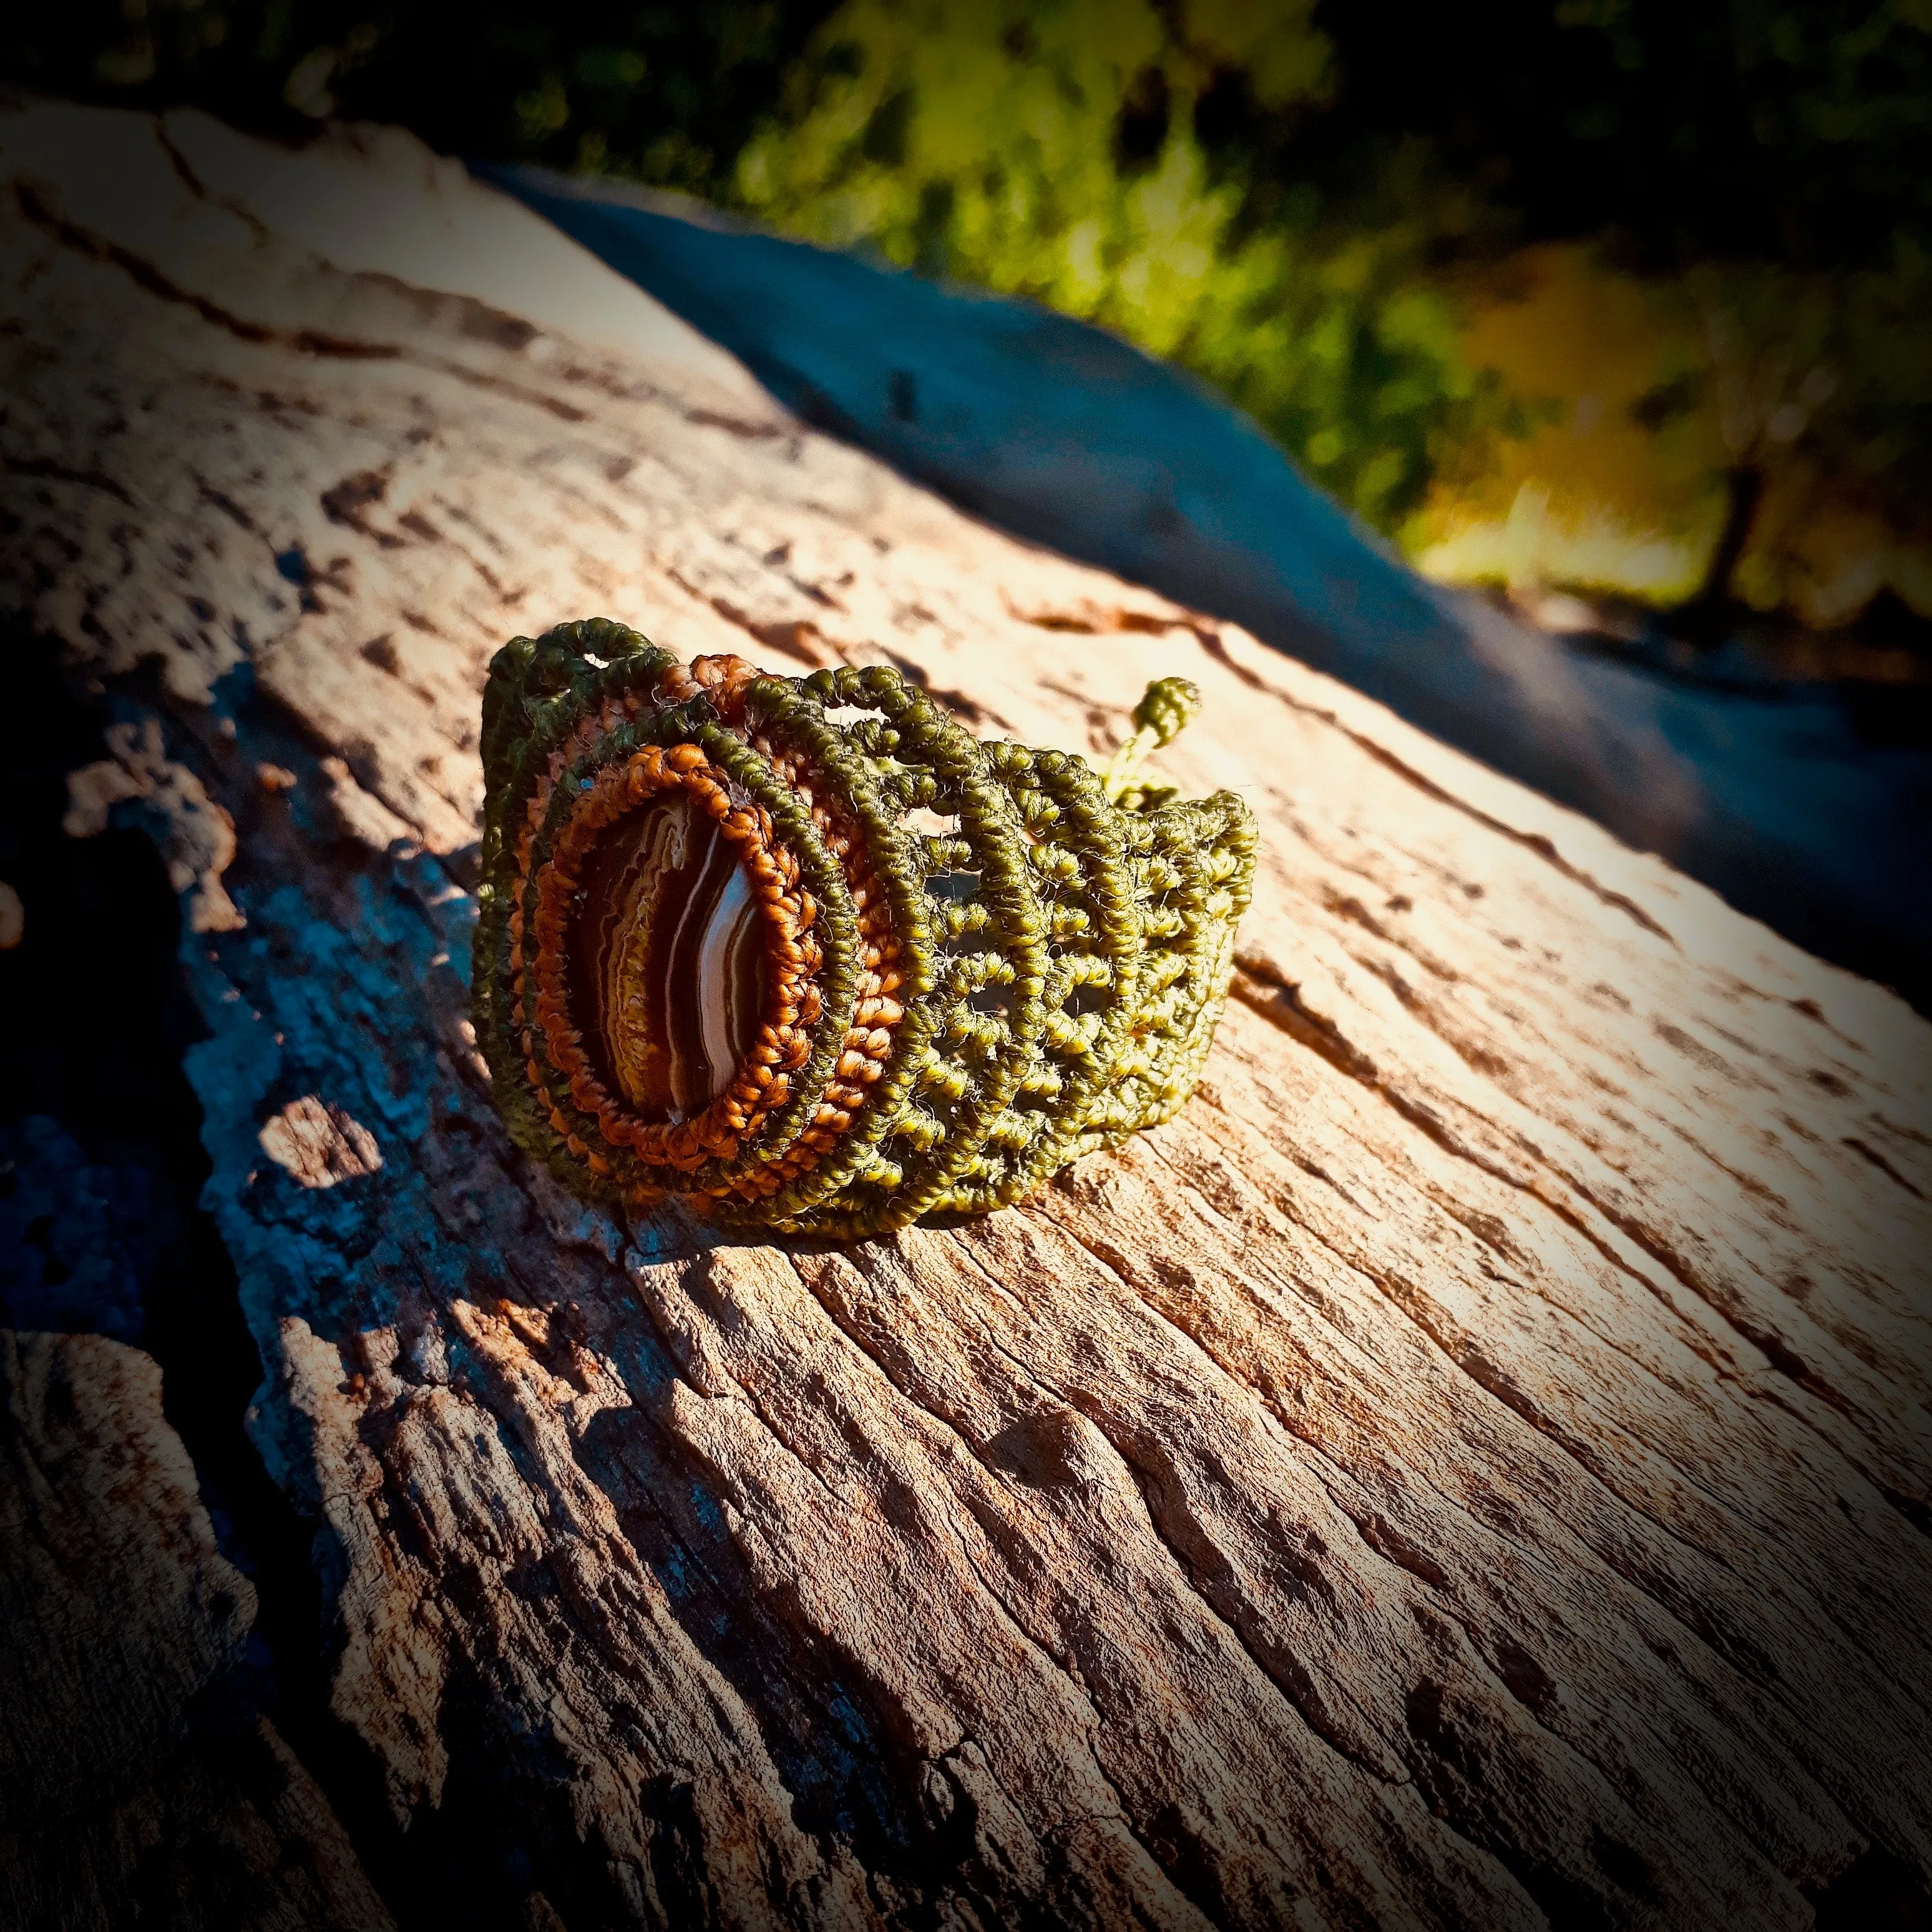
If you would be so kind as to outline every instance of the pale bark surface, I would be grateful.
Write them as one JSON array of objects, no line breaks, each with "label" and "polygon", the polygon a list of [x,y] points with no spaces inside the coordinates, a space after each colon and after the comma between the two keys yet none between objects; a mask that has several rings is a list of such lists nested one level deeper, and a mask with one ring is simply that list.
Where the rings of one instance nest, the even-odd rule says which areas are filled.
[{"label": "pale bark surface", "polygon": [[[252,1429],[277,1478],[317,1523],[339,1714],[374,1751],[399,1819],[464,1809],[540,1924],[1152,1925],[1792,1926],[1861,1857],[1932,1875],[1932,1110],[1926,1025],[1889,994],[1814,962],[1679,877],[1231,628],[995,534],[783,415],[729,362],[523,212],[391,135],[278,156],[210,124],[40,112],[0,119],[7,598],[116,691],[150,692],[165,748],[136,737],[124,803],[180,844],[214,1210],[268,1373]],[[1228,1012],[1200,1093],[1178,1120],[1000,1216],[849,1247],[719,1245],[679,1220],[621,1226],[557,1195],[508,1145],[464,1017],[480,682],[504,638],[593,613],[622,618],[683,655],[734,650],[777,668],[890,659],[927,680],[976,729],[1104,753],[1150,676],[1195,678],[1204,712],[1161,763],[1184,786],[1238,788],[1262,820],[1262,870]],[[196,794],[234,821],[226,868]]]}]

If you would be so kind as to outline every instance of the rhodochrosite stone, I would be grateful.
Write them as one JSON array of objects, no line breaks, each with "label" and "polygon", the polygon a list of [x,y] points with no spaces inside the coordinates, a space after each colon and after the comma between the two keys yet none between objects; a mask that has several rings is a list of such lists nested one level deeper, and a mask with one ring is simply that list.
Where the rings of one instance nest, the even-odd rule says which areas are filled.
[{"label": "rhodochrosite stone", "polygon": [[724,1091],[756,1036],[766,998],[763,920],[735,847],[684,796],[674,796],[620,820],[603,836],[584,872],[571,925],[574,1015],[600,1072],[647,1119],[676,1121],[700,1112]]}]

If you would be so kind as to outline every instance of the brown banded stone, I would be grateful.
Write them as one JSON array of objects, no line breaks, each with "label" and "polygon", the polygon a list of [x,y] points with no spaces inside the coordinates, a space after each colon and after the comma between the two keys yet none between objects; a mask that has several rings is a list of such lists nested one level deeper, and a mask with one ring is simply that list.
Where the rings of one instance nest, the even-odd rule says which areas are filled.
[{"label": "brown banded stone", "polygon": [[765,920],[735,845],[687,794],[674,791],[620,818],[601,836],[581,872],[570,916],[568,950],[572,1016],[602,1080],[646,1120],[677,1123],[699,1114],[724,1090],[758,1035],[767,996]]}]

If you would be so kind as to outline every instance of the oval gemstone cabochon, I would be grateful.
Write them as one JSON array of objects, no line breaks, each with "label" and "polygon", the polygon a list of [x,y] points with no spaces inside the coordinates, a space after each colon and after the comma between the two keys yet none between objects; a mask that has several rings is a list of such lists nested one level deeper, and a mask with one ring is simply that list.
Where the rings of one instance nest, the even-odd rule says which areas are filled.
[{"label": "oval gemstone cabochon", "polygon": [[675,1123],[700,1113],[724,1089],[757,1036],[766,1004],[766,974],[762,915],[734,844],[688,797],[675,794],[626,815],[604,832],[583,871],[570,923],[572,1016],[604,1079],[647,1118]]}]

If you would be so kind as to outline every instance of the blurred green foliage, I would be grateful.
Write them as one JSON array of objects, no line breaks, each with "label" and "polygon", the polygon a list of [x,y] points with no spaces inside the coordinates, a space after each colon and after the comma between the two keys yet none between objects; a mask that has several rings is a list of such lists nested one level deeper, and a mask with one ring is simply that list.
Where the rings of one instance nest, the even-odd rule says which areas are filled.
[{"label": "blurred green foliage", "polygon": [[1146,0],[847,0],[789,74],[780,112],[740,155],[734,186],[745,206],[778,226],[837,247],[868,243],[898,263],[1028,297],[1106,326],[1212,380],[1264,424],[1329,487],[1372,520],[1389,528],[1416,505],[1444,455],[1522,423],[1522,408],[1458,357],[1454,303],[1426,273],[1432,256],[1480,232],[1485,206],[1413,146],[1396,151],[1366,194],[1335,197],[1307,178],[1280,182],[1255,168],[1253,144],[1202,139],[1201,106],[1234,75],[1255,115],[1318,114],[1336,84],[1331,44],[1302,6],[1197,0],[1185,12]]},{"label": "blurred green foliage", "polygon": [[718,0],[643,7],[621,0],[80,0],[64,9],[10,13],[0,30],[0,73],[35,87],[136,104],[195,100],[242,124],[289,132],[332,114],[403,122],[444,151],[620,173],[730,202],[788,231],[1040,301],[1102,323],[1200,372],[1262,422],[1314,475],[1375,524],[1399,533],[1435,479],[1479,472],[1497,439],[1528,430],[1545,409],[1464,359],[1459,322],[1466,292],[1526,242],[1586,238],[1622,266],[1690,292],[1703,346],[1658,407],[1716,406],[1734,467],[1790,468],[1909,520],[1932,496],[1932,0],[1496,0],[1460,8],[1428,0]]},{"label": "blurred green foliage", "polygon": [[1342,0],[1322,13],[1352,86],[1314,130],[1264,134],[1260,168],[1325,167],[1366,182],[1396,142],[1425,140],[1432,166],[1476,190],[1525,242],[1589,238],[1609,262],[1688,293],[1700,317],[1703,354],[1681,398],[1714,404],[1732,464],[1810,504],[1867,511],[1924,540],[1932,524],[1932,0],[1501,0],[1474,8],[1426,8],[1409,0]]},{"label": "blurred green foliage", "polygon": [[740,155],[733,186],[746,206],[779,226],[836,246],[868,242],[898,262],[1036,298],[1103,324],[1207,376],[1267,426],[1312,473],[1373,524],[1399,532],[1435,478],[1480,472],[1498,436],[1522,433],[1556,406],[1469,366],[1458,349],[1461,297],[1517,246],[1586,236],[1631,271],[1690,284],[1704,345],[1682,400],[1718,406],[1734,466],[1757,473],[1802,462],[1825,487],[1893,507],[1923,501],[1932,464],[1932,370],[1926,267],[1932,242],[1932,1],[1511,0],[1467,9],[1396,0],[845,0],[788,73],[778,112]]},{"label": "blurred green foliage", "polygon": [[1492,0],[1470,8],[1426,8],[1412,0],[1342,0],[1322,12],[1343,71],[1357,76],[1314,143],[1330,151],[1418,134],[1431,141],[1441,164],[1514,212],[1527,239],[1606,236],[1633,266],[1673,272],[1693,260],[1754,260],[1816,271],[1887,267],[1901,236],[1932,244],[1932,0]]}]

